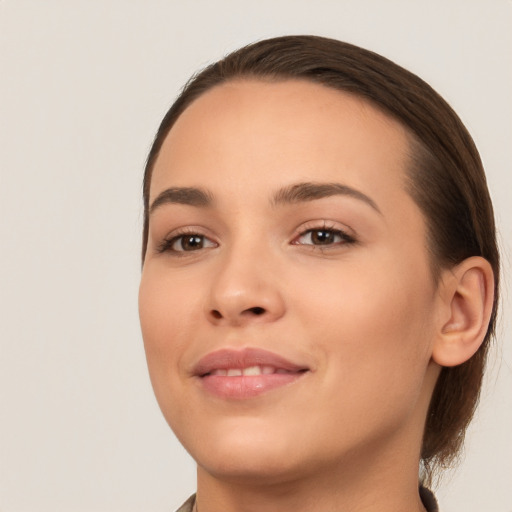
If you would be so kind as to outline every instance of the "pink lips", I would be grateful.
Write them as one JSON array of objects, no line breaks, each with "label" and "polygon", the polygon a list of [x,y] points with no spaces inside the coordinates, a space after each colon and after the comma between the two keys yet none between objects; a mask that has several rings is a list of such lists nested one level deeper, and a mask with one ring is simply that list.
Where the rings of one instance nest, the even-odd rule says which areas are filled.
[{"label": "pink lips", "polygon": [[205,390],[221,398],[242,399],[254,397],[297,380],[307,372],[308,368],[294,363],[274,353],[262,349],[249,348],[240,350],[224,349],[210,353],[201,359],[195,367],[193,373],[200,381]]}]

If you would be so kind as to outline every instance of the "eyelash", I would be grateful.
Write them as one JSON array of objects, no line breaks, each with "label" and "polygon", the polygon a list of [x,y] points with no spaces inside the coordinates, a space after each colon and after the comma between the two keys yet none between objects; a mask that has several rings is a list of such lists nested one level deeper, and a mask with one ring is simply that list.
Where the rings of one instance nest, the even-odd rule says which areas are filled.
[{"label": "eyelash", "polygon": [[[183,250],[176,250],[172,248],[174,244],[178,242],[181,238],[182,242],[186,237],[192,238],[193,237],[201,238],[203,241],[207,239],[209,240],[205,235],[200,233],[196,230],[191,228],[189,229],[184,229],[180,232],[176,233],[169,237],[164,239],[159,245],[157,249],[157,253],[163,253],[167,252],[178,257],[185,256],[187,253],[198,252],[193,250],[189,251]],[[211,242],[215,245],[218,245],[214,242]],[[201,250],[205,247],[200,247]]]},{"label": "eyelash", "polygon": [[[341,245],[351,245],[356,243],[356,239],[343,230],[325,223],[321,226],[315,226],[301,231],[298,236],[293,239],[292,244],[295,245],[305,245],[317,250],[328,250],[329,248],[338,247]],[[320,233],[327,234],[331,237],[339,237],[340,241],[323,244],[321,243],[317,244],[312,243],[304,244],[299,244],[298,240],[309,234],[310,238],[312,237],[314,233]]]},{"label": "eyelash", "polygon": [[[356,239],[341,229],[329,226],[326,223],[321,226],[312,227],[301,231],[291,242],[292,245],[299,245],[308,246],[315,250],[327,250],[333,247],[337,247],[341,245],[351,245],[356,243]],[[187,236],[191,238],[194,237],[200,238],[202,242],[209,239],[204,235],[193,229],[186,229],[182,231],[174,234],[168,238],[165,238],[159,245],[157,249],[157,253],[171,253],[173,256],[182,257],[189,253],[197,252],[201,249],[215,248],[219,244],[210,240],[212,245],[209,247],[200,247],[195,250],[179,250],[173,249],[174,244],[181,240],[183,241]],[[297,241],[309,234],[311,238],[314,232],[327,234],[332,237],[339,237],[340,241],[326,244],[302,243],[302,244]]]}]

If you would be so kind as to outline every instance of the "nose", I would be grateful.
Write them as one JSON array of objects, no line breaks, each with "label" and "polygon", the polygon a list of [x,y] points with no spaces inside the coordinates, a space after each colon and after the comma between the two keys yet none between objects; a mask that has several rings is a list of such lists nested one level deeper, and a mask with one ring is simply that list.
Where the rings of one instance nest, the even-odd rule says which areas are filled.
[{"label": "nose", "polygon": [[285,304],[279,281],[276,277],[276,265],[271,256],[264,257],[260,252],[247,255],[248,251],[233,251],[220,261],[213,279],[207,306],[207,315],[210,322],[216,325],[242,326],[253,323],[263,323],[276,321],[285,314]]}]

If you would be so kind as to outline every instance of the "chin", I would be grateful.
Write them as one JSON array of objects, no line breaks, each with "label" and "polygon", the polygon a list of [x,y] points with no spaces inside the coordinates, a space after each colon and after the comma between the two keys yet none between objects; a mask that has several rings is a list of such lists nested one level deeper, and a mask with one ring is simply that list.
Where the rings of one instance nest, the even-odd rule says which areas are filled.
[{"label": "chin", "polygon": [[253,429],[245,429],[242,433],[239,427],[224,431],[221,435],[215,435],[215,432],[210,431],[207,437],[198,442],[197,438],[193,440],[193,444],[187,446],[186,440],[182,440],[189,452],[196,461],[198,465],[210,474],[218,478],[241,481],[247,480],[253,482],[270,480],[274,482],[291,478],[301,466],[299,454],[290,436],[280,436],[278,432],[267,427],[263,432]]},{"label": "chin", "polygon": [[278,457],[274,454],[263,454],[260,452],[256,457],[254,453],[247,454],[239,453],[233,453],[227,456],[218,454],[206,455],[195,459],[199,466],[211,475],[219,479],[233,481],[240,483],[246,482],[251,484],[280,483],[295,479],[301,466],[297,466],[287,457],[280,456]]}]

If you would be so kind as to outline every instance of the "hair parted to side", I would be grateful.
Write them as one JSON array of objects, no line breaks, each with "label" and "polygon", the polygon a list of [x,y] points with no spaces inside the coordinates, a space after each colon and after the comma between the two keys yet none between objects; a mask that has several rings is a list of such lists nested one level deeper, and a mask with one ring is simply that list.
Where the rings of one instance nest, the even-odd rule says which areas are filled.
[{"label": "hair parted to side", "polygon": [[347,43],[316,36],[284,36],[256,42],[240,49],[204,69],[189,81],[162,121],[147,159],[143,186],[144,206],[144,226],[142,256],[144,261],[148,237],[149,194],[152,170],[164,140],[178,118],[193,101],[210,89],[225,82],[246,78],[274,81],[294,79],[307,80],[361,97],[399,121],[409,131],[411,142],[407,189],[426,218],[433,277],[436,281],[441,269],[448,268],[471,256],[481,256],[488,260],[494,272],[495,288],[493,311],[484,341],[476,354],[463,365],[443,368],[433,394],[426,422],[421,454],[425,482],[430,483],[435,470],[452,464],[460,452],[467,427],[472,418],[478,401],[489,344],[494,334],[497,313],[499,282],[499,254],[496,241],[494,215],[482,164],[473,140],[455,112],[428,84],[415,75],[380,55]]}]

